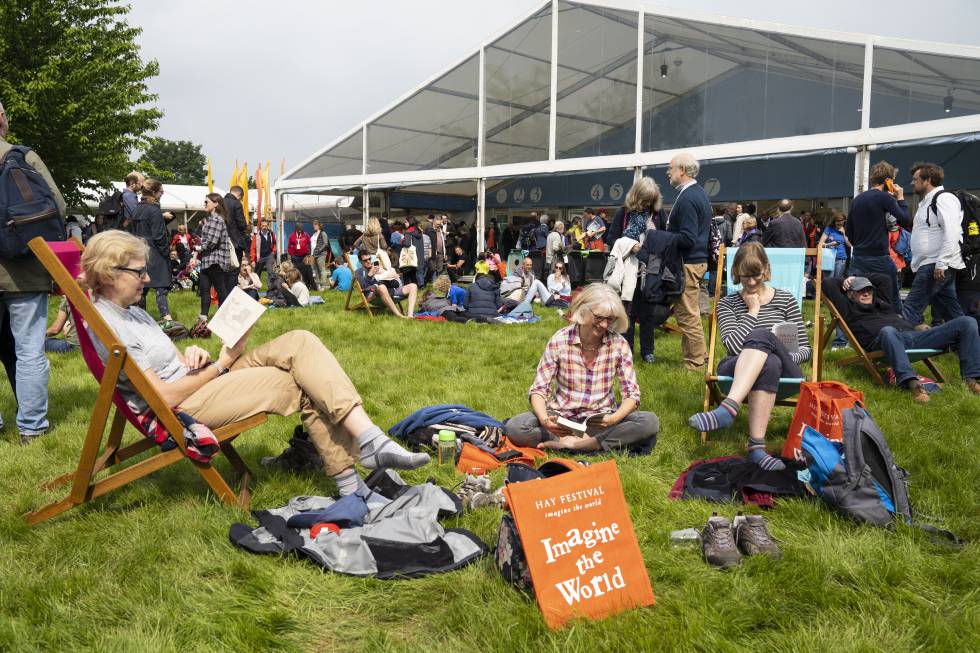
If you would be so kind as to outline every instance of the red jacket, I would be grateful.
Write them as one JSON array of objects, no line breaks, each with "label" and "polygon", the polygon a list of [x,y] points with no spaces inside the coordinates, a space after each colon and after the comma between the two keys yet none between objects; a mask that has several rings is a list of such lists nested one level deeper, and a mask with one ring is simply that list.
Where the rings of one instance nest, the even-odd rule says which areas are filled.
[{"label": "red jacket", "polygon": [[288,245],[288,251],[291,256],[303,257],[310,254],[310,236],[304,231],[294,232],[290,234]]},{"label": "red jacket", "polygon": [[[253,264],[256,262],[258,257],[261,252],[259,250],[259,242],[261,238],[261,230],[258,233],[252,234],[250,245],[249,257]],[[277,244],[275,234],[272,230],[269,230],[271,249],[271,255],[275,255],[277,252]]]}]

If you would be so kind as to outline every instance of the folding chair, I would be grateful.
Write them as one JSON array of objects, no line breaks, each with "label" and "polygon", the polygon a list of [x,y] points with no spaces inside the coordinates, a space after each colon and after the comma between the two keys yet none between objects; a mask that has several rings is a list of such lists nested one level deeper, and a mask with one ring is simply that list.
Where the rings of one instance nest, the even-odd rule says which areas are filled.
[{"label": "folding chair", "polygon": [[[29,524],[34,525],[186,458],[185,453],[184,427],[172,409],[155,389],[75,280],[79,272],[81,245],[76,241],[48,243],[37,237],[28,245],[66,296],[84,360],[100,386],[75,472],[64,474],[42,485],[43,490],[71,484],[68,496],[24,515]],[[241,490],[237,496],[212,464],[187,459],[224,503],[247,507],[250,500],[249,483],[253,474],[230,442],[241,433],[266,422],[266,415],[262,413],[214,430],[222,451],[241,479]],[[139,425],[135,415],[116,389],[121,374],[126,375],[134,389],[146,402],[174,441],[168,450],[166,442],[158,452],[124,468],[117,465],[157,446]],[[122,446],[123,431],[127,421],[144,436],[129,445]],[[108,361],[103,363],[86,328],[86,323],[109,352]],[[102,443],[113,405],[115,409],[104,448]],[[111,472],[106,476],[95,479],[103,471]]]},{"label": "folding chair", "polygon": [[[886,385],[879,368],[886,362],[882,351],[867,352],[861,345],[851,329],[829,297],[823,296],[823,303],[827,308],[831,317],[826,330],[821,337],[821,356],[834,336],[836,328],[840,327],[856,355],[836,361],[836,365],[845,366],[859,364],[863,365],[875,383],[879,385]],[[945,383],[945,377],[930,357],[947,353],[937,349],[910,349],[906,351],[911,363],[923,362],[935,378],[936,382],[941,384]]]},{"label": "folding chair", "polygon": [[[816,256],[818,269],[822,266],[822,248],[770,248],[765,250],[770,262],[772,277],[768,284],[792,294],[801,308],[806,289],[805,269],[807,256]],[[710,318],[707,373],[705,378],[704,411],[708,411],[713,404],[720,404],[730,390],[733,380],[732,376],[718,375],[716,369],[716,346],[718,339],[717,306],[721,296],[721,284],[717,283],[715,288],[713,305]],[[776,404],[782,406],[796,406],[800,383],[806,379],[786,377],[779,380]],[[731,283],[731,267],[738,248],[727,248],[722,246],[718,254],[717,278],[721,279],[722,272],[727,270],[729,293],[738,292],[739,285]],[[815,309],[811,377],[813,381],[820,380],[822,373],[820,362],[820,311]],[[822,295],[821,274],[815,277],[816,304],[819,308]],[[701,432],[701,444],[707,443],[707,433]]]},{"label": "folding chair", "polygon": [[[355,276],[347,293],[345,304],[345,310],[354,311],[362,309],[366,310],[368,316],[374,318],[373,310],[384,309],[384,304],[372,304]],[[349,253],[345,252],[344,255],[347,263],[353,274],[358,269],[359,265],[355,267],[354,263],[350,257]],[[351,302],[355,289],[360,299],[353,304]],[[401,309],[401,301],[393,296],[396,305]]]}]

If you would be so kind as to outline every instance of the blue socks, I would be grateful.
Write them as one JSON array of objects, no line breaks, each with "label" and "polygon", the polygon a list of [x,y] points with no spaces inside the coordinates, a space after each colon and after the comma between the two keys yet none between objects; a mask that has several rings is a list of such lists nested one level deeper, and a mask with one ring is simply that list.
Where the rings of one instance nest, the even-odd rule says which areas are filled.
[{"label": "blue socks", "polygon": [[778,459],[768,454],[765,449],[765,441],[750,438],[748,444],[748,460],[767,471],[783,471],[786,467],[785,463]]},{"label": "blue socks", "polygon": [[740,409],[740,405],[732,399],[726,397],[718,407],[708,412],[697,413],[691,416],[688,420],[688,424],[693,428],[702,432],[706,432],[729,427],[733,424],[734,420]]}]

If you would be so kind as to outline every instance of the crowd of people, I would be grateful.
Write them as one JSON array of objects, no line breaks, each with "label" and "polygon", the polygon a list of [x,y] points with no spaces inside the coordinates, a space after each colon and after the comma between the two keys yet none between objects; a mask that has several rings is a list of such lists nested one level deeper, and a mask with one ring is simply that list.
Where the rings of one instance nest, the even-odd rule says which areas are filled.
[{"label": "crowd of people", "polygon": [[[973,303],[966,307],[956,287],[956,271],[963,268],[960,200],[943,188],[943,169],[931,163],[913,167],[910,182],[921,199],[917,213],[910,216],[896,168],[882,161],[871,168],[870,188],[853,199],[848,216],[834,210],[820,223],[809,210],[797,215],[790,200],[781,200],[771,214],[759,216],[751,203],[714,207],[697,179],[701,167],[692,155],[681,152],[670,161],[666,178],[678,195],[665,212],[659,186],[652,178],[639,178],[613,216],[588,210],[568,226],[538,214],[519,229],[490,223],[483,252],[477,252],[475,228],[436,214],[389,223],[386,216],[370,219],[363,232],[350,225],[338,238],[342,257],[335,257],[328,236],[317,221],[309,234],[296,222],[282,261],[274,233],[265,225],[249,231],[237,185],[225,196],[209,193],[198,235],[180,225],[172,236],[159,203],[164,184],[135,173],[127,176],[120,224],[89,237],[82,259],[83,279],[97,308],[168,403],[212,428],[264,411],[284,415],[298,413],[342,495],[357,491],[362,483],[352,463],[412,469],[429,461],[388,439],[365,413],[359,394],[334,357],[312,332],[290,331],[249,351],[246,337],[233,346],[223,346],[216,358],[195,344],[180,352],[145,307],[152,288],[161,321],[173,319],[167,294],[192,267],[201,300],[199,320],[206,321],[215,298],[220,304],[236,286],[254,298],[286,297],[286,305],[309,303],[311,290],[359,285],[366,297],[401,317],[412,318],[419,304],[459,320],[492,320],[503,312],[533,315],[533,303],[561,308],[567,323],[546,342],[528,396],[529,410],[508,420],[504,429],[515,445],[575,451],[652,448],[661,425],[656,413],[641,410],[641,391],[634,365],[634,330],[639,332],[641,361],[654,364],[654,330],[673,313],[681,339],[679,367],[703,375],[708,358],[701,308],[702,289],[720,245],[737,246],[730,277],[710,281],[741,286],[716,305],[720,338],[727,352],[716,372],[734,379],[719,407],[691,415],[687,422],[700,432],[730,427],[747,401],[749,460],[770,471],[785,464],[766,451],[765,438],[780,379],[804,377],[800,366],[812,356],[811,340],[795,297],[772,285],[768,248],[822,246],[835,261],[823,285],[863,348],[880,351],[916,403],[929,400],[908,359],[908,349],[955,349],[967,389],[980,395],[980,341]],[[50,280],[36,259],[0,260],[2,324],[13,346],[3,357],[18,400],[17,427],[25,444],[47,431],[47,352],[76,348],[51,342],[72,329],[65,301],[50,329],[46,323]],[[577,248],[608,253],[604,282],[574,289],[568,273],[568,254]],[[514,249],[540,253],[544,273],[535,270],[532,255],[511,271],[499,254]],[[912,271],[911,288],[903,303],[896,254]],[[64,202],[44,164],[35,154],[30,162],[43,175],[64,213]],[[118,388],[137,413],[148,410],[129,386]],[[7,119],[0,105],[0,156],[6,147]],[[465,289],[455,284],[471,269],[476,276]],[[775,329],[789,325],[793,350]],[[925,309],[931,305],[933,325],[924,324]],[[270,284],[263,294],[262,272]]]}]

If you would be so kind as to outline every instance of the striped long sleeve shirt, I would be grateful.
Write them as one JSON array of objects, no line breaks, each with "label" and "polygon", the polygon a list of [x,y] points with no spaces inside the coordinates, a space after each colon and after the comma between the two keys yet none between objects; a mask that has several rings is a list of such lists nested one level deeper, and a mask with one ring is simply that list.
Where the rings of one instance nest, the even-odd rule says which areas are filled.
[{"label": "striped long sleeve shirt", "polygon": [[749,315],[748,308],[739,293],[726,296],[719,301],[717,309],[718,322],[720,335],[729,355],[736,356],[741,352],[744,339],[752,330],[760,328],[769,329],[782,322],[792,322],[797,324],[799,351],[791,354],[792,360],[797,363],[808,360],[811,354],[811,349],[806,330],[798,304],[792,294],[777,288],[771,301],[761,307],[757,316]]}]

